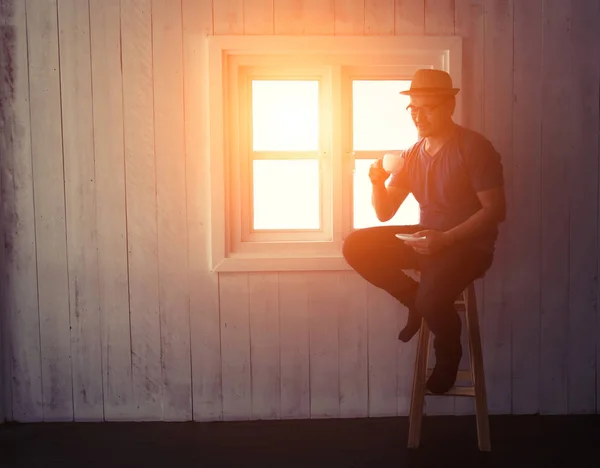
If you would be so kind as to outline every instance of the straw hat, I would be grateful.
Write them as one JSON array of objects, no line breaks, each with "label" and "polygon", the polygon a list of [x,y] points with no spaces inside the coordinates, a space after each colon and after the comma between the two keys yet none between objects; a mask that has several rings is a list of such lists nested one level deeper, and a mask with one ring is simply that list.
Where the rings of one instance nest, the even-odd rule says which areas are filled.
[{"label": "straw hat", "polygon": [[411,82],[411,86],[409,90],[401,91],[400,94],[405,95],[436,95],[440,94],[447,95],[456,95],[460,88],[453,88],[452,79],[450,75],[445,71],[434,69],[418,69],[415,73]]}]

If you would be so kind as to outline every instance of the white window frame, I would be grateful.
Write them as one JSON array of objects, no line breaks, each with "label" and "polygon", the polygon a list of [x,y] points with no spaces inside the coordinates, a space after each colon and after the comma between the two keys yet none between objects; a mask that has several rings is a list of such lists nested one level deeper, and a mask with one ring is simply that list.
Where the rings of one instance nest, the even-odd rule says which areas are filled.
[{"label": "white window frame", "polygon": [[[352,231],[352,178],[355,159],[379,157],[385,152],[353,152],[349,128],[352,113],[342,93],[348,93],[351,76],[361,76],[368,79],[410,79],[417,68],[435,68],[447,71],[452,76],[454,87],[461,87],[462,41],[461,37],[411,36],[370,37],[340,36],[207,36],[206,41],[208,60],[208,142],[211,194],[211,238],[210,271],[256,271],[345,270],[349,268],[341,253],[344,238]],[[245,92],[239,81],[249,67],[254,71],[279,69],[289,77],[305,73],[306,68],[320,69],[322,78],[332,92],[328,100],[334,104],[331,108],[321,102],[320,111],[331,131],[320,133],[320,165],[325,188],[323,202],[326,211],[331,208],[330,216],[322,218],[322,231],[309,234],[303,239],[297,233],[293,242],[287,233],[248,234],[248,219],[242,219],[242,204],[251,202],[242,195],[247,192],[249,182],[242,177],[249,153],[240,145],[249,129],[240,124],[240,113],[249,113],[239,96]],[[462,123],[462,93],[458,94],[454,117],[456,122]],[[246,204],[244,213],[252,213]]]}]

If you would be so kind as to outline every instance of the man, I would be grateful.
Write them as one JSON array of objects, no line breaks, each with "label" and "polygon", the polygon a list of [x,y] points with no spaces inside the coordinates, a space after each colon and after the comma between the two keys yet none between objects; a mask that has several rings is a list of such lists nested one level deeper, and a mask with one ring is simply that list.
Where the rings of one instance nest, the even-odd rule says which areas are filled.
[{"label": "man", "polygon": [[[409,309],[407,325],[399,332],[399,339],[406,343],[417,333],[423,317],[433,334],[436,364],[426,386],[434,394],[444,394],[454,386],[462,353],[461,340],[461,321],[454,307],[455,300],[468,285],[487,271],[492,264],[499,223],[504,221],[506,209],[501,158],[492,145],[484,136],[455,123],[452,118],[455,107],[455,97],[459,90],[453,87],[450,75],[441,70],[423,69],[415,72],[410,89],[401,93],[410,97],[409,111],[418,130],[419,141],[401,153],[399,164],[386,187],[390,174],[383,169],[382,160],[378,160],[370,167],[369,176],[372,183],[372,202],[379,221],[386,221],[392,218],[409,193],[413,194],[420,207],[420,221],[418,225],[400,226],[381,226],[356,230],[345,239],[343,254],[348,264],[370,283],[385,290]],[[420,282],[416,282],[401,270],[412,269],[420,271]],[[396,233],[412,234],[423,239],[398,240]]]}]

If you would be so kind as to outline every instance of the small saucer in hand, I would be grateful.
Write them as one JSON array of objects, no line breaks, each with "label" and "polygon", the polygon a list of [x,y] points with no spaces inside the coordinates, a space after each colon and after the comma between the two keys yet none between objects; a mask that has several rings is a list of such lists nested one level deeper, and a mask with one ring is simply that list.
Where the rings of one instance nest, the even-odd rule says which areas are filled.
[{"label": "small saucer in hand", "polygon": [[395,234],[395,235],[398,239],[407,241],[422,240],[426,239],[426,237],[424,236],[416,236],[413,234],[409,234],[397,233],[399,234]]}]

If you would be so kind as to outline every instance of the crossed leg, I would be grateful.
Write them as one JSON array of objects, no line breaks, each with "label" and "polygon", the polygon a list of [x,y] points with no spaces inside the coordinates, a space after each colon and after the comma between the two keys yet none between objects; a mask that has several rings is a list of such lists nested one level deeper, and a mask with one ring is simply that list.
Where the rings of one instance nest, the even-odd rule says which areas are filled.
[{"label": "crossed leg", "polygon": [[[408,342],[419,329],[423,317],[434,336],[434,348],[436,355],[436,365],[427,383],[428,388],[432,393],[441,394],[449,390],[455,382],[462,351],[460,340],[461,321],[453,305],[459,294],[473,281],[484,274],[491,265],[493,254],[471,248],[464,244],[452,246],[432,255],[421,255],[395,237],[395,233],[415,233],[423,228],[419,225],[403,226],[382,226],[362,229],[352,232],[345,240],[343,254],[349,265],[367,281],[386,291],[406,306],[409,311],[406,326],[399,332],[399,340]],[[402,270],[412,269],[420,271],[420,281],[416,282]]]},{"label": "crossed leg", "polygon": [[474,249],[464,245],[459,245],[447,248],[433,255],[423,255],[419,257],[420,281],[415,301],[415,306],[419,315],[423,317],[434,336],[434,347],[436,358],[436,364],[432,373],[427,382],[427,387],[432,393],[441,394],[446,393],[454,384],[462,354],[461,339],[461,320],[454,306],[456,299],[465,288],[476,279],[482,276],[491,265],[493,257],[492,253]]},{"label": "crossed leg", "polygon": [[407,225],[405,226],[381,226],[356,230],[347,237],[344,244],[343,255],[350,266],[360,275],[370,283],[386,291],[408,308],[409,312],[406,326],[400,331],[399,340],[406,342],[420,329],[421,317],[415,312],[415,301],[419,284],[402,270],[419,269],[419,254],[395,237],[395,233],[413,233],[422,229],[420,225]]}]

